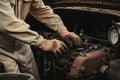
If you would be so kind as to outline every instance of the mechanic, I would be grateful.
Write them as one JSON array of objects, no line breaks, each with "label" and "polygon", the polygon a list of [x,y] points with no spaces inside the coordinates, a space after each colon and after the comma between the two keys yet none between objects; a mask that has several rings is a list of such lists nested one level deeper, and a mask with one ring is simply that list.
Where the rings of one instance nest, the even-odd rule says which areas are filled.
[{"label": "mechanic", "polygon": [[[40,35],[36,32],[32,30],[30,30],[30,28],[29,24],[25,23],[24,20],[26,17],[28,13],[34,17],[39,21],[53,30],[57,31],[64,40],[69,38],[72,39],[76,46],[79,46],[81,43],[81,39],[74,33],[67,30],[59,16],[53,13],[53,11],[49,6],[45,6],[42,0],[0,0],[0,62],[2,62],[4,64],[6,73],[28,73],[32,74],[36,77],[38,77],[37,69],[35,63],[35,62],[32,51],[29,45],[37,47],[44,50],[45,51],[51,51],[57,55],[58,53],[60,54],[65,52],[66,47],[65,43],[56,39],[48,40],[43,38],[42,35]],[[40,80],[37,78],[36,78],[36,79]]]}]

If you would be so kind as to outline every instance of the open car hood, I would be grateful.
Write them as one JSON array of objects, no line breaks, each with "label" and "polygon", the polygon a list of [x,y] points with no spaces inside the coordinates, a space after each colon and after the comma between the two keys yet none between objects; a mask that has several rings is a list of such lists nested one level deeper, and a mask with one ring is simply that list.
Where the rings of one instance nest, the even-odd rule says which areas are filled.
[{"label": "open car hood", "polygon": [[107,14],[119,16],[120,18],[120,0],[53,0],[49,2],[49,0],[45,1],[55,10],[56,9],[70,9],[79,10],[86,11],[95,12]]},{"label": "open car hood", "polygon": [[[61,5],[64,6],[69,6],[67,4],[71,5],[82,6],[88,6],[95,7],[108,8],[116,9],[120,10],[120,0],[54,0],[50,1],[51,4],[55,6]],[[49,0],[45,1],[48,2],[49,2]]]}]

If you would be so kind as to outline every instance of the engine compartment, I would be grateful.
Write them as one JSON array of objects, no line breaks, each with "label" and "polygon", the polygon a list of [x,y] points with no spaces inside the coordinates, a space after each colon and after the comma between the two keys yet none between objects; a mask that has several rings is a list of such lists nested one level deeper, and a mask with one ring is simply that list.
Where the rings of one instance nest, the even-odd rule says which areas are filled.
[{"label": "engine compartment", "polygon": [[[84,11],[68,9],[57,9],[53,11],[60,16],[68,30],[74,32],[80,36],[84,43],[83,46],[79,47],[74,47],[71,43],[73,42],[68,41],[68,45],[69,49],[68,50],[67,49],[65,54],[55,57],[51,52],[46,52],[33,48],[34,53],[38,53],[39,54],[35,54],[36,60],[37,61],[39,70],[42,80],[110,80],[109,77],[109,70],[110,62],[116,60],[120,59],[119,48],[114,47],[109,43],[108,38],[108,31],[110,27],[111,27],[113,22],[120,22],[120,17],[114,15],[101,13]],[[27,22],[31,24],[31,26],[39,26],[40,28],[39,30],[35,27],[30,29],[37,30],[38,33],[42,35],[46,38],[48,39],[52,39],[56,38],[60,40],[62,40],[60,36],[55,32],[45,27],[42,26],[45,26],[41,24],[32,17],[28,17],[31,19],[27,19]],[[74,64],[80,67],[78,68],[80,69],[72,69],[74,66]],[[74,74],[74,73],[78,75],[77,76],[75,75]],[[71,74],[75,76],[68,75]],[[34,24],[34,25],[32,24],[33,22]]]}]

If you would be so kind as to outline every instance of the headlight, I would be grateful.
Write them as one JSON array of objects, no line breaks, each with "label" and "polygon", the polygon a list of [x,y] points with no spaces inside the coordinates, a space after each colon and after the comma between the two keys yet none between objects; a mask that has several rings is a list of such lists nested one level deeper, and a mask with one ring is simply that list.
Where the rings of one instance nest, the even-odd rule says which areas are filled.
[{"label": "headlight", "polygon": [[120,23],[114,23],[110,29],[109,28],[108,35],[108,39],[112,46],[113,45],[114,47],[118,47],[120,44]]}]

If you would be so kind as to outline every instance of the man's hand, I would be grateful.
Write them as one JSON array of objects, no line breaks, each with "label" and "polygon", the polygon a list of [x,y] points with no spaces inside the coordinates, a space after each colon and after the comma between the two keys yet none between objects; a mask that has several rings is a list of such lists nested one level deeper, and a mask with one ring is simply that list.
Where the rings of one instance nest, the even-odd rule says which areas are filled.
[{"label": "man's hand", "polygon": [[73,45],[71,46],[75,46],[78,47],[82,45],[82,41],[80,37],[73,32],[68,32],[66,33],[61,35],[61,36],[65,41],[66,42],[70,42],[68,43]]},{"label": "man's hand", "polygon": [[68,48],[67,47],[63,42],[56,39],[51,39],[53,40],[46,40],[41,43],[39,47],[40,48],[44,50],[45,51],[50,51],[56,54],[54,55],[57,56],[57,54],[61,54],[66,52],[64,51]]}]

